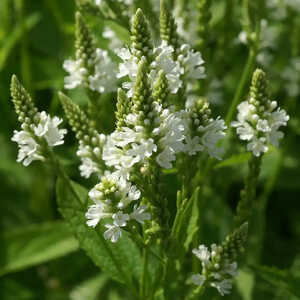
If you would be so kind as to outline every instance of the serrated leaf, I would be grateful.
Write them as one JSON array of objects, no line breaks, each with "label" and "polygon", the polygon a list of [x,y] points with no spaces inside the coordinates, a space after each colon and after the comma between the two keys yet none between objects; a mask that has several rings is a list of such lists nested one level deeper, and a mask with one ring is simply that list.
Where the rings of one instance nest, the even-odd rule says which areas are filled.
[{"label": "serrated leaf", "polygon": [[142,266],[140,253],[137,247],[125,232],[116,244],[106,241],[103,236],[103,232],[104,230],[102,226],[98,226],[97,229],[89,228],[86,224],[86,217],[85,219],[87,196],[88,192],[85,188],[65,178],[59,177],[57,183],[57,199],[60,211],[63,216],[71,226],[72,229],[79,241],[81,248],[85,250],[88,255],[100,269],[113,279],[126,284],[132,285],[133,276],[136,279],[140,278],[141,274],[141,266]]},{"label": "serrated leaf", "polygon": [[256,275],[260,277],[272,285],[277,289],[281,289],[286,291],[290,293],[292,295],[300,298],[300,277],[295,277],[291,271],[287,270],[281,270],[275,267],[261,266],[251,266],[251,268],[256,274]]},{"label": "serrated leaf", "polygon": [[1,246],[3,253],[1,256],[0,271],[0,275],[6,274],[44,263],[51,260],[68,254],[79,249],[78,243],[71,232],[67,224],[60,222],[53,222],[49,223],[36,224],[21,228],[4,232],[1,238]]}]

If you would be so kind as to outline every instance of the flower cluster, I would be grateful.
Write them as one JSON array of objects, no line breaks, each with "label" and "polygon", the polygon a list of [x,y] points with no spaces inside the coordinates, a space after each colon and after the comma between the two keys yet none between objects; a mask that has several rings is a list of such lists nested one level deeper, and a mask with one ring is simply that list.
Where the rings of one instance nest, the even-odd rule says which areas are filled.
[{"label": "flower cluster", "polygon": [[278,129],[282,126],[286,126],[289,118],[285,110],[279,108],[277,102],[268,100],[268,97],[265,90],[266,88],[265,75],[264,71],[257,69],[253,76],[249,100],[241,102],[238,106],[238,113],[237,117],[238,121],[232,122],[232,127],[236,127],[237,133],[241,140],[245,140],[248,141],[247,150],[252,152],[254,156],[258,156],[268,151],[268,144],[271,144],[278,148],[279,140],[283,138],[284,134]]},{"label": "flower cluster", "polygon": [[[237,276],[237,262],[230,262],[229,260],[225,260],[220,262],[220,253],[222,253],[222,247],[212,243],[211,247],[211,251],[204,245],[200,245],[198,249],[193,249],[193,254],[200,260],[202,265],[203,271],[202,274],[193,274],[190,278],[190,282],[198,286],[202,286],[206,281],[209,281],[210,286],[216,288],[221,295],[230,294],[232,286],[231,279]],[[203,274],[207,274],[208,272],[210,276],[202,275]]]},{"label": "flower cluster", "polygon": [[[175,51],[174,47],[166,43],[164,40],[158,47],[154,48],[153,53],[154,59],[150,65],[151,70],[148,76],[150,82],[153,86],[160,71],[164,71],[168,81],[170,92],[175,95],[183,85],[182,77],[190,81],[205,78],[205,73],[204,62],[200,53],[200,52],[195,51],[187,44],[182,45],[180,49],[180,53],[176,59],[174,59]],[[132,50],[126,48],[122,48],[115,53],[124,61],[119,66],[118,78],[128,76],[131,82],[124,82],[122,87],[128,90],[127,96],[132,98],[133,92],[133,86],[136,79],[139,59],[134,55]]]},{"label": "flower cluster", "polygon": [[59,125],[62,123],[62,119],[55,117],[51,118],[46,112],[38,112],[30,96],[20,83],[17,78],[13,75],[11,85],[11,91],[14,105],[20,121],[22,130],[20,131],[15,130],[11,141],[18,142],[19,150],[17,162],[23,162],[23,166],[28,166],[32,161],[37,160],[44,161],[46,158],[44,154],[45,150],[45,147],[53,147],[64,144],[63,138],[67,131],[66,129],[58,129]]},{"label": "flower cluster", "polygon": [[42,140],[44,139],[49,147],[53,147],[55,146],[62,145],[64,142],[63,138],[67,131],[66,129],[59,129],[58,126],[62,123],[62,119],[55,117],[51,118],[45,111],[37,113],[35,117],[36,121],[36,126],[34,123],[28,126],[25,122],[21,126],[23,130],[19,131],[15,130],[11,141],[18,143],[19,149],[18,157],[17,162],[23,162],[23,166],[28,166],[32,161],[36,160],[40,160],[44,161],[46,159],[43,155],[42,144]]},{"label": "flower cluster", "polygon": [[90,206],[86,214],[87,221],[87,225],[94,227],[103,219],[110,219],[113,223],[106,223],[105,226],[107,229],[104,233],[104,238],[116,243],[122,234],[121,227],[125,227],[128,221],[133,220],[143,224],[145,220],[150,220],[150,214],[146,212],[146,206],[142,205],[132,204],[141,198],[141,193],[137,188],[124,178],[120,172],[115,172],[113,173],[107,172],[104,176],[101,177],[101,181],[89,193],[89,197],[93,200],[94,204]]},{"label": "flower cluster", "polygon": [[117,87],[116,70],[116,66],[109,56],[107,51],[94,47],[94,42],[87,27],[84,22],[80,13],[76,13],[76,56],[75,60],[69,59],[64,62],[63,67],[70,75],[65,77],[65,89],[73,89],[77,87],[82,86],[94,91],[101,93],[107,93],[116,91]]},{"label": "flower cluster", "polygon": [[193,249],[193,254],[200,260],[202,267],[202,273],[194,274],[188,279],[188,283],[191,283],[201,288],[205,286],[210,286],[217,289],[219,293],[223,296],[231,292],[232,284],[232,280],[238,275],[237,271],[238,265],[236,261],[237,255],[244,250],[243,246],[246,240],[248,229],[248,224],[244,222],[244,224],[227,237],[225,241],[220,245],[212,244],[210,250],[205,245],[201,245],[197,248]]},{"label": "flower cluster", "polygon": [[94,72],[90,75],[88,70],[84,67],[82,59],[73,60],[71,59],[66,60],[63,65],[64,69],[71,75],[65,77],[65,89],[73,89],[79,86],[83,85],[88,75],[88,86],[90,90],[96,91],[100,93],[108,93],[114,91],[116,91],[117,87],[116,75],[115,71],[116,69],[115,64],[108,55],[108,52],[99,48],[97,48],[93,57],[89,62],[89,66],[94,68]]},{"label": "flower cluster", "polygon": [[209,108],[209,104],[204,100],[197,100],[199,101],[194,101],[188,106],[187,113],[188,116],[187,121],[187,128],[185,140],[186,142],[185,151],[190,155],[194,155],[198,152],[203,151],[207,151],[209,155],[215,158],[220,159],[223,152],[223,148],[219,147],[219,142],[225,135],[224,130],[227,128],[224,121],[219,117],[216,119],[211,118],[211,111]]}]

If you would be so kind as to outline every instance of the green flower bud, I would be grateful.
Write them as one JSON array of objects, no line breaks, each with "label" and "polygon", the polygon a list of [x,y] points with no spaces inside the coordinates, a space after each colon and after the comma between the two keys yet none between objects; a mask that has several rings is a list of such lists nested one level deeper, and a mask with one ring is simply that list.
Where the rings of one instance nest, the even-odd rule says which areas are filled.
[{"label": "green flower bud", "polygon": [[158,74],[158,77],[154,84],[153,96],[155,100],[156,101],[161,104],[165,106],[167,104],[167,100],[169,93],[168,80],[167,80],[165,72],[162,70],[160,70]]},{"label": "green flower bud", "polygon": [[87,74],[86,83],[84,84],[88,85],[88,76],[93,73],[93,66],[92,62],[94,58],[95,48],[94,42],[90,32],[84,21],[80,12],[76,12],[75,19],[76,17],[76,30],[75,34],[76,38],[75,44],[76,52],[76,58],[77,60],[81,60],[82,64],[82,68],[83,67],[88,71]]},{"label": "green flower bud", "polygon": [[266,78],[266,75],[264,71],[260,69],[256,69],[253,74],[250,90],[250,103],[252,102],[255,106],[260,105],[261,105],[265,106],[267,103],[269,99],[268,88],[268,82]]},{"label": "green flower bud", "polygon": [[143,57],[146,57],[149,62],[152,60],[153,45],[152,42],[151,35],[148,22],[145,17],[142,10],[138,9],[133,19],[131,27],[131,39],[134,57],[135,55],[139,60]]},{"label": "green flower bud", "polygon": [[173,46],[174,50],[175,50],[174,55],[174,59],[178,58],[177,57],[177,53],[180,47],[179,42],[179,37],[177,33],[177,26],[175,22],[174,18],[168,10],[167,7],[166,2],[165,0],[161,0],[160,3],[160,35],[161,39],[167,42],[167,44]]},{"label": "green flower bud", "polygon": [[230,235],[226,237],[226,239],[222,244],[222,256],[223,256],[230,260],[235,260],[239,253],[243,252],[244,250],[244,246],[246,242],[248,233],[248,222],[245,222],[237,229],[231,234]]},{"label": "green flower bud", "polygon": [[199,51],[203,51],[205,48],[207,44],[208,35],[209,29],[209,22],[211,18],[211,14],[210,10],[211,4],[211,0],[199,0],[197,1],[197,5],[198,19],[197,17],[198,25],[196,29],[196,30],[198,38],[196,42],[196,47]]},{"label": "green flower bud", "polygon": [[93,137],[97,135],[97,131],[96,130],[88,119],[86,115],[80,108],[77,104],[73,103],[73,101],[65,95],[63,93],[59,93],[60,100],[64,110],[65,114],[70,125],[72,129],[76,135],[76,138],[80,141],[84,141],[86,145],[87,144],[92,144]]},{"label": "green flower bud", "polygon": [[12,99],[13,105],[14,103],[15,110],[19,118],[18,118],[21,123],[25,123],[29,125],[32,124],[37,124],[39,120],[38,121],[35,117],[36,113],[38,112],[31,97],[24,87],[21,84],[15,75],[13,75],[11,81],[11,87],[10,85]]},{"label": "green flower bud", "polygon": [[116,117],[116,125],[117,129],[121,129],[119,128],[126,126],[126,116],[130,113],[131,109],[131,103],[130,99],[127,96],[123,89],[120,88],[119,90],[118,88],[117,106]]},{"label": "green flower bud", "polygon": [[136,81],[134,87],[134,92],[132,100],[133,102],[133,111],[138,117],[138,125],[145,125],[144,121],[148,116],[148,115],[152,110],[152,103],[151,88],[149,83],[147,74],[148,72],[148,64],[145,58],[143,57],[140,62],[138,68]]}]

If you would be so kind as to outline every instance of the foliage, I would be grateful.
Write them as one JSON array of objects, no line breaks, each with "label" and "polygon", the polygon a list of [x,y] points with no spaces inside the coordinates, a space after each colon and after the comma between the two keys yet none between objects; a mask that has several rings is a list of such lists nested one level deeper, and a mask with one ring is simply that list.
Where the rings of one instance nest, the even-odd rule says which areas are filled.
[{"label": "foliage", "polygon": [[[1,216],[0,249],[0,299],[69,299],[73,300],[108,299],[183,299],[189,297],[196,299],[214,299],[223,298],[213,289],[192,293],[185,292],[192,287],[185,282],[192,274],[201,273],[201,263],[192,254],[192,249],[202,244],[221,243],[245,218],[249,220],[249,240],[239,262],[241,268],[230,295],[231,299],[300,299],[298,257],[300,241],[299,194],[299,174],[300,78],[300,23],[299,10],[293,1],[227,1],[163,1],[163,30],[159,30],[159,6],[150,0],[134,1],[127,7],[127,1],[102,0],[101,9],[91,0],[66,1],[0,0],[0,7],[0,140]],[[190,93],[208,101],[214,116],[222,115],[228,126],[236,117],[237,105],[248,98],[253,70],[258,67],[264,69],[269,81],[270,93],[290,115],[284,138],[279,148],[272,147],[261,157],[259,178],[257,165],[254,180],[248,172],[253,156],[238,139],[233,129],[229,129],[222,146],[226,150],[222,161],[218,161],[202,153],[186,161],[179,155],[179,163],[161,172],[160,177],[136,178],[136,182],[144,179],[151,183],[157,180],[161,183],[155,195],[165,195],[168,200],[160,199],[165,222],[154,224],[141,239],[135,237],[135,230],[141,232],[142,225],[123,232],[121,239],[115,244],[103,239],[104,226],[87,227],[85,214],[91,202],[88,198],[88,191],[100,180],[95,176],[85,179],[81,178],[78,169],[80,160],[75,154],[77,147],[75,136],[65,121],[68,132],[63,145],[54,150],[58,158],[52,163],[35,162],[26,169],[16,162],[17,150],[11,140],[17,121],[9,93],[10,78],[15,73],[35,101],[38,109],[63,117],[58,91],[63,91],[90,117],[96,118],[89,128],[94,128],[107,135],[114,130],[115,119],[123,125],[122,114],[128,114],[128,100],[123,90],[99,94],[90,91],[84,86],[68,91],[64,90],[64,78],[63,61],[74,56],[75,30],[75,12],[79,10],[94,39],[91,45],[106,50],[116,65],[120,62],[113,49],[136,42],[136,52],[155,47],[160,36],[174,45],[176,57],[183,39],[203,54],[207,78],[194,82]],[[162,93],[166,80],[161,72],[159,80],[152,97],[169,101],[180,107],[180,100],[187,90],[185,85],[176,95]],[[246,210],[252,207],[252,214],[234,220],[241,194],[247,192],[247,185],[253,188],[246,202]],[[130,18],[138,8],[142,8],[146,16],[141,16],[144,36],[138,36],[138,23],[130,30]],[[152,215],[156,214],[155,199],[142,199],[150,206]],[[103,37],[109,27],[116,37]],[[181,171],[188,169],[196,175],[191,178]],[[168,249],[169,257],[164,256],[160,247]],[[155,45],[143,38],[154,36]],[[149,249],[148,244],[154,240],[160,241]],[[154,58],[145,51],[148,62]],[[113,40],[121,40],[120,44],[112,45]],[[174,283],[181,282],[178,289]]]}]

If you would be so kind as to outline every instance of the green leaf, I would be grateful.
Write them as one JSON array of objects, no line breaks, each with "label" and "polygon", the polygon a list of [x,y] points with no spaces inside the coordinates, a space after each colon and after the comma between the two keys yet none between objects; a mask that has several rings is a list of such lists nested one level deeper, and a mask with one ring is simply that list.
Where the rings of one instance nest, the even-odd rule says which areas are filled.
[{"label": "green leaf", "polygon": [[256,274],[256,275],[260,277],[272,285],[276,289],[280,289],[284,290],[288,292],[292,295],[296,297],[300,298],[300,277],[297,277],[293,275],[293,273],[288,270],[281,270],[277,268],[273,267],[263,266],[251,266],[251,268]]},{"label": "green leaf", "polygon": [[140,253],[137,247],[125,232],[116,244],[106,241],[103,236],[104,229],[103,226],[98,226],[96,229],[90,228],[86,225],[86,220],[85,215],[87,207],[87,201],[88,193],[86,189],[78,184],[67,179],[67,178],[59,177],[57,183],[57,199],[60,211],[63,216],[71,226],[71,227],[79,241],[80,247],[84,249],[88,255],[94,262],[99,267],[110,277],[120,282],[125,283],[132,287],[133,285],[133,277],[136,279],[140,278],[141,274],[141,266],[142,266]]},{"label": "green leaf", "polygon": [[248,152],[246,153],[236,154],[231,156],[230,158],[226,159],[219,163],[214,166],[215,169],[217,169],[225,167],[229,167],[245,163],[250,159],[251,155],[252,154]]},{"label": "green leaf", "polygon": [[14,31],[7,36],[7,38],[2,46],[0,50],[0,71],[4,66],[10,53],[12,53],[12,48],[19,42],[23,35],[24,30],[25,31],[29,31],[35,26],[36,26],[41,18],[40,14],[35,13],[27,17],[22,23],[15,27]]},{"label": "green leaf", "polygon": [[238,275],[235,280],[237,285],[237,288],[243,300],[251,300],[252,298],[252,293],[254,286],[254,277],[252,272],[244,270],[239,270]]},{"label": "green leaf", "polygon": [[[179,192],[178,195],[179,207],[177,213],[174,223],[172,231],[172,235],[173,239],[177,241],[177,245],[184,245],[184,248],[187,250],[194,237],[198,230],[199,207],[198,208],[199,196],[199,188],[197,188],[190,199],[185,199],[181,201],[179,199],[181,198],[181,194]],[[178,247],[181,249],[183,247]]]},{"label": "green leaf", "polygon": [[73,300],[95,300],[99,299],[98,295],[108,281],[107,275],[103,274],[98,274],[100,275],[91,278],[83,282],[72,290],[70,294],[70,299]]},{"label": "green leaf", "polygon": [[60,222],[54,222],[52,223],[48,223],[36,224],[21,228],[4,232],[1,238],[1,246],[3,253],[1,254],[0,275],[1,275],[17,271],[49,261],[65,255],[78,249],[78,243],[68,228],[67,224]]},{"label": "green leaf", "polygon": [[190,204],[191,209],[189,211],[189,215],[187,216],[186,225],[186,239],[184,243],[184,247],[188,252],[189,248],[189,247],[193,240],[196,234],[199,230],[199,219],[200,215],[199,206],[199,188],[197,188],[190,200],[191,206]]}]

